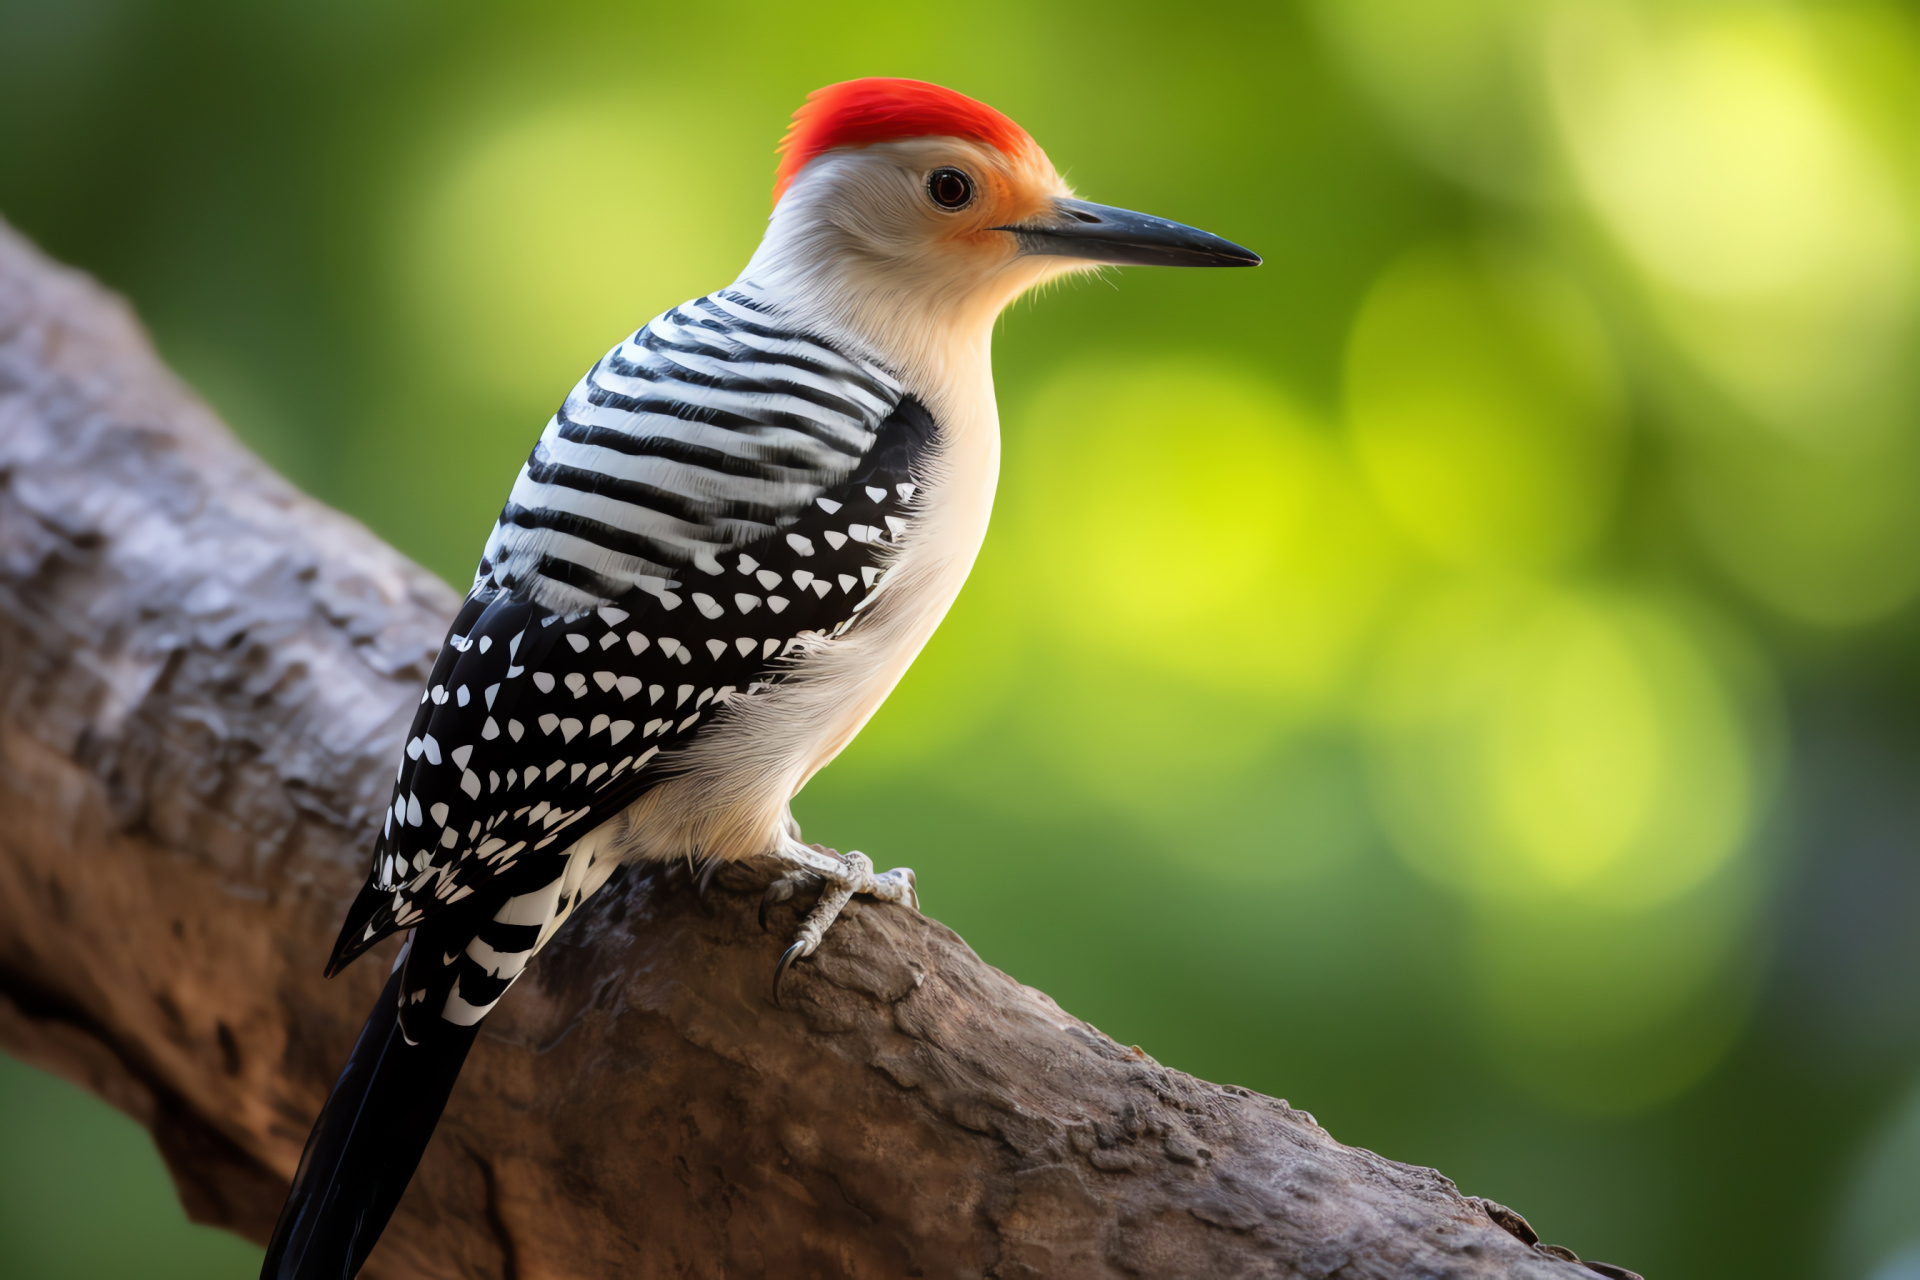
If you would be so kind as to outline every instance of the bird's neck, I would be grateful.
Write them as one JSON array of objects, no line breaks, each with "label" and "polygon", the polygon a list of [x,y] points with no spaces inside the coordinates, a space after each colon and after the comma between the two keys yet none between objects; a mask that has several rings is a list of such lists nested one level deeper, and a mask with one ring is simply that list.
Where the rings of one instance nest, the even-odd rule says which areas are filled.
[{"label": "bird's neck", "polygon": [[1006,302],[987,291],[910,275],[881,265],[839,260],[802,241],[782,240],[771,233],[734,287],[779,308],[784,315],[840,348],[881,365],[943,422],[981,419],[998,424],[992,412],[991,339],[994,322]]}]

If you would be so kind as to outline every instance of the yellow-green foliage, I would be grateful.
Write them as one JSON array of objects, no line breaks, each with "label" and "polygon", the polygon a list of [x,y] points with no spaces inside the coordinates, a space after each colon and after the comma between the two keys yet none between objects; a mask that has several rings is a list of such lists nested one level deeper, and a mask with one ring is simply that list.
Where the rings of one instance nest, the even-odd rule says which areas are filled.
[{"label": "yellow-green foliage", "polygon": [[[56,252],[132,293],[172,358],[273,462],[459,584],[543,419],[594,357],[663,307],[730,281],[758,237],[785,115],[817,84],[867,73],[935,78],[998,105],[1029,128],[1085,196],[1206,226],[1268,256],[1255,273],[1117,271],[1016,307],[995,339],[1007,457],[996,522],[972,584],[893,702],[800,801],[809,836],[917,866],[926,904],[995,962],[1168,1063],[1288,1096],[1356,1140],[1523,1207],[1550,1238],[1663,1275],[1865,1276],[1908,1237],[1825,1208],[1920,1055],[1919,820],[1911,814],[1915,594],[1920,592],[1920,416],[1914,347],[1920,244],[1920,26],[1896,4],[1682,0],[1306,0],[1291,4],[1023,4],[77,5],[18,1],[0,7],[0,209]],[[1885,1152],[1864,1165],[1862,1203],[1894,1204],[1877,1170],[1913,1165]],[[27,1264],[45,1245],[0,1241],[0,1273]]]}]

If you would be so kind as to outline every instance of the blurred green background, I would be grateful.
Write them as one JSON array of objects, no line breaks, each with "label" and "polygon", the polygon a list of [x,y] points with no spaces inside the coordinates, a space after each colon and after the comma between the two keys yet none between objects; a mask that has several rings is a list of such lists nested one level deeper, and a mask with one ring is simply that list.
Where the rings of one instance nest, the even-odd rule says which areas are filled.
[{"label": "blurred green background", "polygon": [[[927,906],[1000,966],[1169,1065],[1292,1099],[1347,1141],[1426,1165],[1527,1214],[1547,1238],[1660,1277],[1920,1277],[1920,375],[1920,17],[1913,4],[1571,0],[1331,0],[1241,5],[1035,2],[944,5],[237,3],[0,0],[0,214],[133,298],[168,358],[282,471],[462,585],[518,465],[556,402],[606,346],[669,304],[729,282],[757,242],[783,120],[811,87],[863,74],[918,75],[979,95],[1025,123],[1084,196],[1195,222],[1265,253],[1257,273],[1117,272],[1015,307],[996,339],[1007,460],[994,532],[950,621],[871,729],[800,800],[809,835],[917,867]],[[10,1277],[250,1275],[249,1249],[183,1223],[156,1158],[131,1122],[21,1066],[0,1067],[0,1272]]]}]

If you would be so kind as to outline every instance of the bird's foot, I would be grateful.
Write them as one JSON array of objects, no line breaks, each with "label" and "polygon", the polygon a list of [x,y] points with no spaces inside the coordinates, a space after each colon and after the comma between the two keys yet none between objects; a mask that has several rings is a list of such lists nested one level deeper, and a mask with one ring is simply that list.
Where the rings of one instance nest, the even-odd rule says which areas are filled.
[{"label": "bird's foot", "polygon": [[772,986],[772,1001],[779,1006],[781,981],[794,962],[813,953],[853,895],[864,894],[885,902],[900,903],[919,909],[914,872],[906,867],[875,874],[871,859],[856,850],[843,856],[826,849],[791,841],[774,855],[792,869],[769,884],[760,907],[761,926],[767,928],[769,909],[792,898],[802,886],[823,883],[820,899],[804,918],[794,940],[776,966]]}]

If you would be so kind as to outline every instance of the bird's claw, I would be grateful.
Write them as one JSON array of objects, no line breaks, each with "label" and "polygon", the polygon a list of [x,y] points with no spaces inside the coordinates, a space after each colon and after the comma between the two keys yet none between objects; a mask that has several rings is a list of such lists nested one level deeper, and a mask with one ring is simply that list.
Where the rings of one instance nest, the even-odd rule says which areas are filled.
[{"label": "bird's claw", "polygon": [[916,913],[920,910],[916,877],[911,868],[900,867],[872,876],[873,880],[883,891],[877,893],[871,889],[863,890],[884,901],[898,902],[910,906]]},{"label": "bird's claw", "polygon": [[758,913],[759,923],[763,932],[769,931],[769,914],[772,908],[792,899],[801,886],[818,881],[819,877],[811,871],[795,871],[777,878],[768,885],[761,900]]},{"label": "bird's claw", "polygon": [[720,858],[709,858],[697,873],[694,882],[697,897],[704,902],[709,888],[715,876],[723,864]]},{"label": "bird's claw", "polygon": [[780,996],[782,980],[792,964],[805,955],[810,954],[812,949],[804,939],[793,943],[785,950],[777,964],[772,979],[771,996],[773,1004],[777,1007],[783,1007]]},{"label": "bird's claw", "polygon": [[764,931],[769,908],[791,898],[801,882],[814,879],[826,881],[818,903],[805,916],[793,942],[782,955],[772,979],[772,1002],[779,1007],[781,982],[794,963],[817,950],[826,933],[853,896],[862,893],[885,902],[904,903],[919,911],[916,879],[910,868],[896,868],[880,874],[873,873],[871,859],[856,851],[842,857],[805,849],[798,868],[770,884],[761,902],[760,915]]}]

